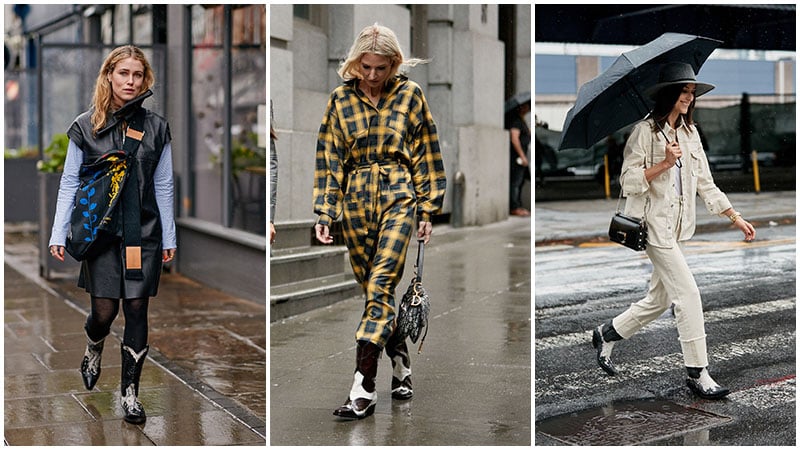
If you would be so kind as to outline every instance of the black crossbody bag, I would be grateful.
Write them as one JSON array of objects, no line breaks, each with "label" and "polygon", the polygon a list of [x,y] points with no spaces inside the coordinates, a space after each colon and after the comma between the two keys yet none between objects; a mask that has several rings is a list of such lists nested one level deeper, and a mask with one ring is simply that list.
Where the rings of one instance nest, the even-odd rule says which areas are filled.
[{"label": "black crossbody bag", "polygon": [[[644,251],[646,248],[648,234],[647,225],[644,217],[637,218],[623,214],[620,209],[620,203],[622,199],[622,188],[620,185],[620,195],[617,204],[615,214],[612,218],[609,229],[609,236],[610,240],[636,251]],[[653,160],[652,151],[653,143],[651,143],[651,165]],[[645,207],[645,211],[649,202],[649,194],[647,200]]]},{"label": "black crossbody bag", "polygon": [[625,215],[617,210],[611,221],[609,232],[609,237],[611,241],[621,244],[636,251],[642,251],[646,249],[647,233],[647,225],[643,218],[639,219]]}]

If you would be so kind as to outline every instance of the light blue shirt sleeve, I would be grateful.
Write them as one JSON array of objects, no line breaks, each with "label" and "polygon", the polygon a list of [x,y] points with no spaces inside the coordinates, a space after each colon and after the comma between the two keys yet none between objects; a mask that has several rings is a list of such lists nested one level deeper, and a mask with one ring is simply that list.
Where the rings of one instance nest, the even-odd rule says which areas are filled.
[{"label": "light blue shirt sleeve", "polygon": [[59,187],[56,208],[49,246],[64,246],[69,231],[70,219],[76,192],[80,185],[79,176],[80,167],[83,162],[83,151],[70,139],[68,146],[64,167]]},{"label": "light blue shirt sleeve", "polygon": [[[60,182],[56,210],[49,245],[64,246],[69,230],[71,212],[74,204],[75,194],[80,185],[79,174],[80,167],[83,162],[83,152],[70,140],[65,161],[63,173]],[[162,243],[164,249],[177,248],[173,206],[174,192],[172,169],[171,144],[167,143],[164,148],[162,155],[154,175],[155,194],[161,220],[162,232]]]},{"label": "light blue shirt sleeve", "polygon": [[156,200],[161,220],[163,249],[176,249],[176,230],[174,218],[174,193],[173,172],[171,144],[167,143],[163,149],[161,157],[154,174],[154,183]]}]

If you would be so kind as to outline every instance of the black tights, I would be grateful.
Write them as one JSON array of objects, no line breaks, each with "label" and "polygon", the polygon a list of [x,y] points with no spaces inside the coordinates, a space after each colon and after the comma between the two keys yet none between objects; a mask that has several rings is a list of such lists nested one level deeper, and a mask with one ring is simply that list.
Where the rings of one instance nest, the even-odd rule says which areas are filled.
[{"label": "black tights", "polygon": [[[125,320],[123,343],[138,353],[147,345],[148,331],[147,312],[150,298],[138,298],[136,299],[126,299],[122,301]],[[91,311],[86,320],[85,329],[89,338],[93,341],[98,341],[109,334],[111,326],[119,311],[119,299],[97,297],[91,296]]]}]

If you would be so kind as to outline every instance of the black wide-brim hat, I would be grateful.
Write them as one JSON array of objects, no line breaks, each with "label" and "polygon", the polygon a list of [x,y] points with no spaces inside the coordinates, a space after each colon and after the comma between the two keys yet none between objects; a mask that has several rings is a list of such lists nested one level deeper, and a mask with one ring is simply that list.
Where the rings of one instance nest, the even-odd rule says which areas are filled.
[{"label": "black wide-brim hat", "polygon": [[675,85],[691,83],[696,84],[695,98],[705,94],[715,88],[714,85],[697,81],[691,65],[684,63],[668,63],[661,68],[659,75],[659,82],[645,91],[645,95],[650,99],[654,100],[660,90],[665,87]]}]

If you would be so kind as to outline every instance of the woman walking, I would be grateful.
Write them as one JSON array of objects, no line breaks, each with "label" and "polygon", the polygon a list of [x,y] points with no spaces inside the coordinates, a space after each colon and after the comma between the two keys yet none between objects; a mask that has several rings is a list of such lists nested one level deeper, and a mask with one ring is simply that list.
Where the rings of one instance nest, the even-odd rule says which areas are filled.
[{"label": "woman walking", "polygon": [[[125,421],[142,424],[147,418],[138,396],[140,374],[149,348],[147,344],[148,330],[147,314],[149,299],[157,294],[162,264],[173,260],[176,250],[176,239],[173,212],[173,190],[170,130],[165,119],[143,108],[142,104],[155,82],[155,76],[147,59],[139,48],[129,45],[116,48],[108,54],[98,73],[91,108],[77,117],[68,130],[69,146],[59,189],[58,200],[49,247],[52,256],[63,261],[72,207],[79,184],[80,164],[93,162],[109,151],[122,148],[125,135],[134,136],[143,131],[131,172],[138,178],[138,204],[141,236],[141,271],[131,269],[131,264],[125,261],[136,259],[126,251],[123,239],[119,239],[98,255],[82,262],[78,286],[86,289],[91,298],[91,309],[84,326],[88,342],[80,370],[86,388],[91,391],[101,374],[101,361],[104,342],[118,313],[121,299],[125,322],[121,354],[122,368],[120,388]],[[129,130],[128,125],[137,114],[143,118],[143,130]],[[125,195],[119,195],[123,200],[122,208],[134,208],[126,203]],[[136,184],[126,183],[123,190],[137,188]]]},{"label": "woman walking", "polygon": [[404,340],[395,337],[395,289],[402,276],[408,245],[417,219],[417,238],[428,243],[432,231],[431,216],[441,210],[446,183],[435,124],[422,91],[417,84],[397,72],[401,65],[413,66],[424,61],[404,58],[394,31],[376,24],[364,28],[356,39],[338,72],[344,83],[333,91],[320,127],[316,155],[314,210],[319,217],[315,228],[317,240],[327,245],[333,242],[329,226],[343,212],[342,227],[354,274],[366,297],[365,308],[355,336],[357,344],[354,380],[347,400],[333,414],[346,419],[359,419],[371,415],[377,402],[375,383],[378,360],[384,348],[393,363],[392,398],[409,399],[413,396],[409,354]]},{"label": "woman walking", "polygon": [[616,342],[630,337],[647,324],[658,317],[673,304],[684,363],[688,373],[687,385],[698,397],[717,400],[730,392],[712,379],[707,368],[708,362],[702,305],[699,291],[681,248],[681,244],[693,236],[695,229],[695,199],[698,194],[709,212],[726,218],[743,233],[746,241],[755,239],[755,229],[732,206],[727,197],[714,183],[693,117],[696,98],[710,91],[715,86],[696,81],[694,72],[689,64],[673,63],[662,67],[658,83],[645,93],[656,102],[650,117],[634,126],[624,151],[624,160],[620,179],[623,192],[627,199],[625,214],[644,218],[648,227],[647,254],[654,267],[647,296],[607,323],[594,329],[592,342],[597,351],[597,364],[611,376],[617,373],[610,356]]}]

